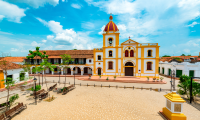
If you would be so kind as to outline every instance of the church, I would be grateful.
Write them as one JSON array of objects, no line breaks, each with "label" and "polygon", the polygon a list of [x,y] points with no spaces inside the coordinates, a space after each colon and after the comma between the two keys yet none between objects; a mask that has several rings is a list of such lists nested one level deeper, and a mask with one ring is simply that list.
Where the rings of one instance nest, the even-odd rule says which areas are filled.
[{"label": "church", "polygon": [[124,42],[120,44],[119,43],[119,29],[118,29],[116,24],[112,21],[114,17],[110,16],[110,20],[108,24],[105,26],[103,34],[103,47],[94,49],[94,75],[102,74],[103,76],[106,75],[126,76],[145,77],[150,76],[154,76],[158,77],[159,73],[158,74],[159,56],[159,48],[158,43],[142,43],[142,44],[130,39],[130,38]]},{"label": "church", "polygon": [[[42,74],[57,74],[58,69],[62,69],[60,74],[67,74],[71,75],[75,74],[86,75],[91,74],[95,76],[99,75],[106,76],[123,76],[146,77],[157,77],[158,79],[159,74],[158,70],[159,66],[159,47],[158,43],[139,43],[129,38],[129,39],[120,44],[119,43],[119,36],[120,32],[117,26],[113,21],[113,17],[110,15],[110,20],[105,27],[103,33],[103,44],[102,48],[95,48],[92,50],[40,50],[40,52],[45,51],[48,56],[49,54],[48,61],[53,64],[56,63],[60,64],[62,61],[60,55],[67,54],[71,55],[75,62],[69,63],[68,68],[57,68],[53,71],[47,70],[43,71]],[[35,57],[34,60],[24,60],[27,62],[34,64],[36,61]],[[41,63],[43,61],[37,58],[37,63]]]}]

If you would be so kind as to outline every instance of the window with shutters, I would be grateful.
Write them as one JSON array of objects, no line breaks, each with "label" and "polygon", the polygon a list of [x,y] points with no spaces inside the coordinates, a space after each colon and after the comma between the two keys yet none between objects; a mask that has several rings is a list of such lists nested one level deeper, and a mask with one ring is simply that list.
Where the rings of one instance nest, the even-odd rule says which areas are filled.
[{"label": "window with shutters", "polygon": [[147,62],[147,70],[152,70],[152,62]]},{"label": "window with shutters", "polygon": [[113,69],[113,63],[114,62],[110,61],[108,63],[108,69]]},{"label": "window with shutters", "polygon": [[134,57],[134,51],[132,49],[130,52],[130,57]]},{"label": "window with shutters", "polygon": [[109,51],[109,57],[112,57],[112,51]]},{"label": "window with shutters", "polygon": [[128,50],[125,50],[125,57],[128,57]]}]

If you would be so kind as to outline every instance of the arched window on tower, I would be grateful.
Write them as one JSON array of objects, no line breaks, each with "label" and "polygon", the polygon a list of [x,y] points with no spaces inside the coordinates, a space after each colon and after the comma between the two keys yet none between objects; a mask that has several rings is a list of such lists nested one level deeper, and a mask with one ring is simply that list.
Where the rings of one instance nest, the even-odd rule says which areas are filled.
[{"label": "arched window on tower", "polygon": [[109,46],[112,46],[113,41],[112,38],[109,38]]},{"label": "arched window on tower", "polygon": [[125,57],[128,57],[128,50],[125,50]]},{"label": "arched window on tower", "polygon": [[152,62],[147,62],[147,70],[152,70]]},{"label": "arched window on tower", "polygon": [[148,50],[148,57],[152,57],[152,50]]},{"label": "arched window on tower", "polygon": [[112,57],[112,51],[109,51],[109,57]]},{"label": "arched window on tower", "polygon": [[130,57],[134,57],[134,51],[132,49],[130,52]]}]

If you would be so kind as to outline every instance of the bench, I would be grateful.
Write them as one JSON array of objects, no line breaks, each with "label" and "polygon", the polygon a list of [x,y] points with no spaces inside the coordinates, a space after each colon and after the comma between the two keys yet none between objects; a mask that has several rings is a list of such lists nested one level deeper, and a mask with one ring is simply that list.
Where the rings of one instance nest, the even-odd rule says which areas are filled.
[{"label": "bench", "polygon": [[6,118],[11,119],[14,115],[19,113],[23,110],[27,108],[27,106],[25,105],[22,104],[24,103],[18,103],[18,105],[7,111],[5,113]]},{"label": "bench", "polygon": [[4,115],[3,113],[1,116],[0,114],[0,120],[7,120]]},{"label": "bench", "polygon": [[47,97],[48,96],[48,92],[44,93],[43,93],[39,95],[39,100],[41,100]]},{"label": "bench", "polygon": [[68,92],[74,89],[75,88],[74,85],[72,85],[68,86],[64,91],[63,89],[63,94],[61,95],[64,95]]},{"label": "bench", "polygon": [[57,86],[57,82],[55,85],[52,86],[47,90],[51,91]]},{"label": "bench", "polygon": [[40,90],[35,93],[35,91],[32,92],[34,93],[30,95],[33,96],[34,96],[35,99],[35,95],[37,98],[38,95],[46,91],[43,89],[41,90]]}]

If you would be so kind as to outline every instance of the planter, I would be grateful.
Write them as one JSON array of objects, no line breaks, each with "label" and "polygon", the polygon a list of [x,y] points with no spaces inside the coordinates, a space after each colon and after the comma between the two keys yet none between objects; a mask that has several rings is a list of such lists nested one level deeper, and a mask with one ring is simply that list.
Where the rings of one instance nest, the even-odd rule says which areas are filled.
[{"label": "planter", "polygon": [[116,80],[116,78],[113,79]]},{"label": "planter", "polygon": [[88,78],[91,79],[91,77]]},{"label": "planter", "polygon": [[152,81],[155,82],[155,80]]},{"label": "planter", "polygon": [[159,80],[156,81],[159,82]]}]

